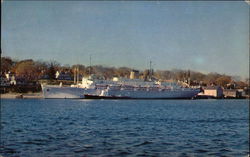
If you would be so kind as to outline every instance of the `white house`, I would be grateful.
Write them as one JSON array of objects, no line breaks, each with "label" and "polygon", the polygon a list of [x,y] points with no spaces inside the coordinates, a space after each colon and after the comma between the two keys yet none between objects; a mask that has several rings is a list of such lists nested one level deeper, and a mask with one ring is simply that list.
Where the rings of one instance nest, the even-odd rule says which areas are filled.
[{"label": "white house", "polygon": [[199,95],[211,96],[217,98],[222,98],[223,96],[223,89],[219,86],[210,86],[212,87],[208,87],[204,88],[204,92],[201,94]]}]

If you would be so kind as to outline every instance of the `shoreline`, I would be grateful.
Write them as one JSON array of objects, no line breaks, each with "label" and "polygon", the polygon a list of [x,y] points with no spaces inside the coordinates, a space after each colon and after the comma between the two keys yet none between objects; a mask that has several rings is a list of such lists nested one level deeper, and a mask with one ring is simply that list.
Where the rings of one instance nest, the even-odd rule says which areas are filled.
[{"label": "shoreline", "polygon": [[42,92],[38,92],[40,93],[9,93],[1,94],[0,98],[3,99],[22,99],[20,98],[27,99],[42,99],[43,97],[43,96]]},{"label": "shoreline", "polygon": [[[10,93],[0,94],[0,98],[3,99],[43,99],[43,93],[41,92],[37,93]],[[210,98],[211,99],[248,99],[249,101],[249,97],[243,98],[235,98],[229,97],[231,98]],[[197,98],[193,99],[191,99],[189,100],[194,100],[209,99],[209,98]]]}]

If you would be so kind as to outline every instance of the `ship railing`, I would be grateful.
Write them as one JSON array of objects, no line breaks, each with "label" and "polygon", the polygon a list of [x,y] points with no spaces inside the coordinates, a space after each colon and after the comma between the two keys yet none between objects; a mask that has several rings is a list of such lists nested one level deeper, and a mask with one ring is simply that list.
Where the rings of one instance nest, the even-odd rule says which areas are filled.
[{"label": "ship railing", "polygon": [[137,91],[161,91],[176,90],[180,89],[184,90],[188,90],[185,88],[181,88],[170,86],[164,86],[160,85],[152,86],[144,85],[146,86],[136,85],[128,85],[116,84],[112,84],[110,85],[96,85],[97,89],[101,89],[116,90],[120,90]]},{"label": "ship railing", "polygon": [[106,84],[97,84],[95,85],[96,89],[105,89],[109,86]]}]

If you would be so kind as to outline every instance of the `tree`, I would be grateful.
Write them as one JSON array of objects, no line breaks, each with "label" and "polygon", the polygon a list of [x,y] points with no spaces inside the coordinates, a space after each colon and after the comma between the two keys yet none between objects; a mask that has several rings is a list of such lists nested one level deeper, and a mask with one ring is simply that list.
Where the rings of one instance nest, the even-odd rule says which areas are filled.
[{"label": "tree", "polygon": [[216,79],[215,83],[220,86],[225,87],[227,87],[227,83],[228,84],[232,81],[230,76],[226,76],[224,75]]},{"label": "tree", "polygon": [[14,65],[14,62],[11,58],[7,57],[1,57],[1,73],[7,72],[12,70],[11,69],[13,68]]},{"label": "tree", "polygon": [[132,69],[125,67],[121,67],[116,70],[117,71],[117,75],[120,77],[129,77],[130,73]]},{"label": "tree", "polygon": [[51,63],[48,71],[48,75],[50,79],[51,80],[55,79],[55,77],[56,71],[53,63]]},{"label": "tree", "polygon": [[217,73],[210,73],[206,75],[204,79],[204,83],[208,85],[216,84],[216,79],[217,79],[222,76],[223,75],[221,75]]},{"label": "tree", "polygon": [[241,81],[237,81],[236,83],[236,87],[240,89],[243,89],[249,86],[248,85],[246,82]]},{"label": "tree", "polygon": [[20,77],[25,78],[27,80],[33,80],[38,79],[39,73],[39,72],[36,67],[35,62],[31,59],[27,59],[29,60],[23,60],[19,62],[15,65],[14,70],[17,76]]},{"label": "tree", "polygon": [[163,80],[168,80],[172,78],[172,74],[171,71],[165,71],[157,70],[155,73],[156,78]]},{"label": "tree", "polygon": [[190,79],[194,81],[199,82],[203,81],[205,79],[206,75],[199,72],[193,72],[192,70],[190,77]]}]

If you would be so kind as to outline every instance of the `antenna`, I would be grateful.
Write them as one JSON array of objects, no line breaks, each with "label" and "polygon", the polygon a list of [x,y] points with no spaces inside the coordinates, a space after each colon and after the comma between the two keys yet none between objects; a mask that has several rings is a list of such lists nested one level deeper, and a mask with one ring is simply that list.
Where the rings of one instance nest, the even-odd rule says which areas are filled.
[{"label": "antenna", "polygon": [[90,54],[89,62],[90,66],[89,67],[89,75],[91,75],[91,58],[92,56]]},{"label": "antenna", "polygon": [[150,81],[152,78],[152,61],[150,59],[150,64],[149,77]]},{"label": "antenna", "polygon": [[79,81],[79,65],[77,65],[77,85]]},{"label": "antenna", "polygon": [[152,67],[152,61],[150,59],[150,71]]},{"label": "antenna", "polygon": [[74,84],[76,84],[76,67],[74,67]]},{"label": "antenna", "polygon": [[191,74],[189,69],[188,71],[188,83],[189,87],[191,83]]}]

